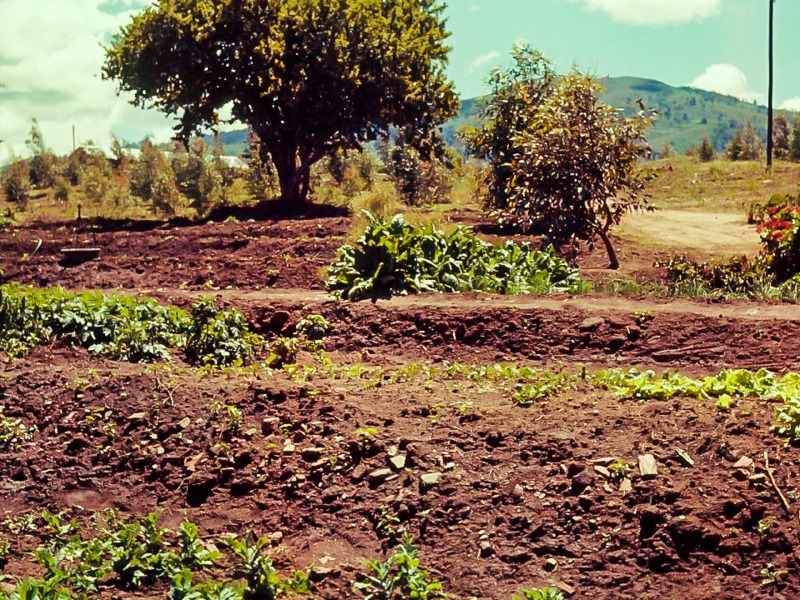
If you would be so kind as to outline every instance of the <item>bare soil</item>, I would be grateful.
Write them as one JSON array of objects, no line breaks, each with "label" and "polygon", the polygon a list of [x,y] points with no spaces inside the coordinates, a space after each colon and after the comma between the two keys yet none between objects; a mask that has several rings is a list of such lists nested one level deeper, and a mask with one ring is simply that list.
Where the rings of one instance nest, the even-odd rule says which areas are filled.
[{"label": "bare soil", "polygon": [[[329,302],[321,291],[321,271],[350,230],[348,217],[312,215],[305,219],[264,219],[231,223],[114,223],[76,233],[71,225],[40,224],[0,234],[0,266],[7,280],[37,285],[136,290],[185,307],[197,294],[212,293],[246,313],[253,328],[267,337],[287,333],[309,312],[321,313],[336,326],[325,347],[340,371],[326,374],[313,355],[302,354],[300,363],[319,367],[305,378],[261,368],[206,373],[176,360],[157,367],[111,362],[68,346],[39,347],[22,359],[0,362],[0,405],[3,413],[39,427],[33,440],[13,449],[0,449],[0,516],[5,519],[43,508],[69,511],[87,522],[91,511],[113,508],[131,515],[163,510],[167,524],[176,525],[185,513],[207,534],[253,530],[272,537],[278,567],[315,569],[315,599],[359,598],[351,582],[366,571],[362,559],[385,558],[402,526],[416,538],[423,561],[454,599],[508,600],[522,589],[552,585],[574,598],[800,598],[798,535],[798,453],[771,433],[775,406],[768,402],[740,400],[725,414],[710,401],[682,398],[665,401],[627,401],[583,383],[524,409],[511,402],[515,381],[445,378],[413,366],[443,368],[448,360],[480,366],[506,362],[575,373],[608,367],[669,369],[696,376],[715,374],[724,368],[800,370],[800,308],[792,305],[591,297],[418,296],[349,304]],[[15,548],[4,574],[38,573],[27,553],[39,543],[37,535],[4,532]],[[59,264],[62,246],[98,245],[101,258],[78,265]],[[656,250],[620,239],[622,253],[633,258],[631,272],[652,265]],[[233,432],[208,407],[214,401],[240,406],[244,424]],[[629,486],[597,469],[614,457],[632,466]],[[141,591],[106,589],[103,598],[160,598],[168,593],[159,588]],[[792,512],[786,513],[764,473],[765,451]],[[655,456],[659,474],[645,478],[635,465],[645,453]],[[102,407],[103,421],[117,426],[112,439],[85,418]],[[361,442],[357,430],[374,428],[373,443]],[[789,570],[770,584],[761,570]],[[388,459],[405,456],[403,469],[392,468]],[[743,456],[753,459],[752,467],[733,467]],[[677,449],[694,458],[689,467]],[[420,478],[435,473],[431,486]]]}]

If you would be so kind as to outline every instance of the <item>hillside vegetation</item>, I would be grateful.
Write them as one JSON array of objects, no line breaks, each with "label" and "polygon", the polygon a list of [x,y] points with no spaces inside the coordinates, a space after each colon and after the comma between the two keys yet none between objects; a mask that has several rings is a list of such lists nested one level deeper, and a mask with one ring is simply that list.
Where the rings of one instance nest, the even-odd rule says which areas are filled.
[{"label": "hillside vegetation", "polygon": [[[717,152],[723,152],[737,129],[743,127],[748,119],[752,122],[757,133],[762,139],[766,139],[766,107],[742,101],[734,97],[687,87],[674,87],[655,80],[632,77],[616,77],[601,80],[605,90],[602,100],[614,106],[627,107],[639,99],[647,108],[654,108],[660,115],[649,136],[651,147],[658,152],[667,142],[679,153],[696,146],[707,136]],[[465,124],[473,124],[477,122],[481,98],[463,99],[459,115],[448,122],[444,130],[445,139],[452,145],[456,142],[455,132]],[[792,120],[795,114],[787,111],[782,111]]]}]

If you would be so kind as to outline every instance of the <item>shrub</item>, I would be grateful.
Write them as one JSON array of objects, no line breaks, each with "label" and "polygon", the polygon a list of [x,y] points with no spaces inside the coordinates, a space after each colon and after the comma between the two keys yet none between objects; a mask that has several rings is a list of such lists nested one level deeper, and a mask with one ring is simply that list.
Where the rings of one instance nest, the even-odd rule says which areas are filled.
[{"label": "shrub", "polygon": [[416,226],[408,224],[400,214],[387,223],[367,214],[369,221],[366,231],[354,244],[340,247],[338,257],[330,267],[327,287],[336,297],[357,300],[374,293],[486,291],[506,294],[567,291],[578,282],[578,272],[557,256],[552,248],[542,251],[532,249],[529,244],[517,245],[512,242],[492,245],[477,239],[469,228],[458,227],[448,235],[430,225]]},{"label": "shrub", "polygon": [[727,146],[726,153],[727,158],[732,161],[738,161],[757,160],[764,154],[764,147],[762,142],[757,136],[753,127],[752,122],[748,119],[744,128],[737,129],[732,139]]},{"label": "shrub", "polygon": [[3,190],[6,197],[7,201],[15,203],[24,209],[30,196],[31,190],[30,169],[27,161],[19,160],[12,163],[8,168],[3,179]]},{"label": "shrub", "polygon": [[600,86],[592,77],[575,71],[557,78],[550,62],[528,47],[515,47],[513,53],[515,64],[510,70],[494,72],[490,81],[495,93],[483,110],[486,125],[465,135],[469,149],[490,160],[491,168],[487,206],[498,223],[521,231],[542,233],[553,244],[577,244],[581,239],[591,242],[600,237],[608,254],[611,268],[618,268],[619,260],[607,232],[630,211],[648,208],[643,187],[653,174],[640,168],[639,160],[652,154],[644,136],[652,121],[653,112],[642,109],[628,117],[621,111],[605,105],[599,100]]},{"label": "shrub", "polygon": [[715,156],[715,151],[713,146],[709,140],[707,136],[704,136],[702,141],[697,150],[697,154],[701,162],[709,162],[713,160]]},{"label": "shrub", "polygon": [[242,313],[234,309],[223,311],[217,308],[213,298],[204,297],[194,302],[191,309],[192,321],[186,333],[185,351],[188,360],[212,366],[225,366],[250,362],[254,358],[256,346],[260,338],[248,330],[246,319]]},{"label": "shrub", "polygon": [[170,216],[175,214],[180,198],[179,191],[175,183],[175,175],[168,159],[148,139],[141,144],[141,157],[132,163],[130,173],[130,188],[132,194],[150,203],[154,212]]},{"label": "shrub", "polygon": [[769,268],[778,281],[784,281],[800,273],[800,227],[800,199],[794,198],[784,203],[767,207],[767,215],[759,229],[765,254],[769,261]]}]

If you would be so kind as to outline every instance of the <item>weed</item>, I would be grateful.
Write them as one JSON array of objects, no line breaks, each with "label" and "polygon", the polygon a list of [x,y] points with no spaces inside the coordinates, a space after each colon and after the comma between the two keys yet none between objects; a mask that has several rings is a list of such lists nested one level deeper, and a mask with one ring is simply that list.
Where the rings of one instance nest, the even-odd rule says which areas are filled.
[{"label": "weed", "polygon": [[447,595],[443,593],[441,584],[420,567],[419,553],[410,536],[404,533],[400,544],[391,556],[383,563],[376,560],[367,562],[370,573],[364,580],[354,584],[355,589],[361,592],[366,600],[384,600],[394,598],[415,598],[421,600],[446,599]]}]

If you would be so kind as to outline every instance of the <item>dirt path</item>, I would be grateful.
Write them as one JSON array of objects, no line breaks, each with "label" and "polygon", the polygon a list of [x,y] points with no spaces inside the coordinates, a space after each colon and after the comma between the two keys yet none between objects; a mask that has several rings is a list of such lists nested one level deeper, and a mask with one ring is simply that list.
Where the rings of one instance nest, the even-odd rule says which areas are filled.
[{"label": "dirt path", "polygon": [[626,218],[620,232],[623,237],[631,238],[643,244],[666,247],[679,252],[685,250],[706,253],[710,255],[743,255],[753,256],[760,251],[759,237],[754,226],[748,225],[743,215],[718,213],[670,210],[660,210],[654,213],[644,213],[634,214]]}]

